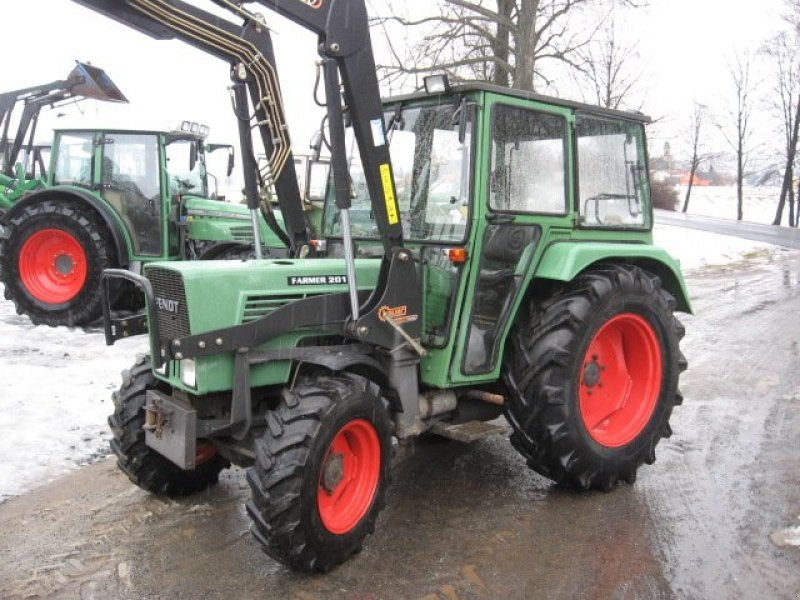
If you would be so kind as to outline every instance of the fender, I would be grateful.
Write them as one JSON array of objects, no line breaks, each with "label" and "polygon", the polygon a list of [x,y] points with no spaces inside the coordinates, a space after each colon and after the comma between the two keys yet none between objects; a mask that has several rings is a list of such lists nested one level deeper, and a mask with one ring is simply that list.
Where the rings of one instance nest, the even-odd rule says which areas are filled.
[{"label": "fender", "polygon": [[0,216],[0,225],[6,224],[13,218],[17,211],[28,205],[51,199],[69,199],[81,204],[88,204],[100,215],[111,236],[118,260],[118,266],[125,268],[129,266],[129,253],[126,239],[117,220],[116,215],[108,205],[88,191],[71,187],[61,187],[57,186],[29,193],[14,204],[5,215]]},{"label": "fender", "polygon": [[688,293],[680,268],[680,263],[661,248],[648,244],[630,244],[559,241],[555,242],[545,249],[533,279],[545,279],[568,282],[593,265],[606,260],[636,265],[653,272],[661,278],[664,288],[674,296],[677,302],[677,310],[692,314],[692,309]]}]

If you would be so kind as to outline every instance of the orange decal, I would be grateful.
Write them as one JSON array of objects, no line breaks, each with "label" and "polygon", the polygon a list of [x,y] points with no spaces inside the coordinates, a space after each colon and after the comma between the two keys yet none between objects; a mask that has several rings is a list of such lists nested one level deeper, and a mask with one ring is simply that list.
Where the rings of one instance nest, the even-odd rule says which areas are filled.
[{"label": "orange decal", "polygon": [[396,324],[401,324],[416,321],[419,317],[416,315],[408,315],[408,307],[405,305],[394,307],[383,305],[378,311],[379,320],[385,322],[389,320],[393,321]]}]

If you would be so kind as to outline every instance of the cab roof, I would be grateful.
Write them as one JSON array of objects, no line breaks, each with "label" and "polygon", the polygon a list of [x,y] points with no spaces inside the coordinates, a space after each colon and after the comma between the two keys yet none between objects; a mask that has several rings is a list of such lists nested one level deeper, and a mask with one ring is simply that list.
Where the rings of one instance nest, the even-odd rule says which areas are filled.
[{"label": "cab roof", "polygon": [[[581,112],[586,112],[599,115],[639,122],[646,124],[651,122],[651,118],[640,112],[627,111],[605,108],[600,106],[514,89],[481,82],[470,82],[452,86],[448,96],[455,96],[477,92],[485,92],[510,97],[523,99],[570,109]],[[447,97],[443,95],[430,94],[423,91],[409,94],[384,98],[383,102],[390,104],[428,98]]]}]

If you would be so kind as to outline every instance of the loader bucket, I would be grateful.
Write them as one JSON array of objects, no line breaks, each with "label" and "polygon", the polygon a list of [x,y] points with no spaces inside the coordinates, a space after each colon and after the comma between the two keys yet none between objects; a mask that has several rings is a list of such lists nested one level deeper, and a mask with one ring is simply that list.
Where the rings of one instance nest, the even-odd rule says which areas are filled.
[{"label": "loader bucket", "polygon": [[85,63],[77,62],[75,67],[68,77],[68,81],[72,84],[70,90],[73,96],[80,96],[97,100],[103,101],[127,103],[127,99],[113,82],[103,69],[98,68]]}]

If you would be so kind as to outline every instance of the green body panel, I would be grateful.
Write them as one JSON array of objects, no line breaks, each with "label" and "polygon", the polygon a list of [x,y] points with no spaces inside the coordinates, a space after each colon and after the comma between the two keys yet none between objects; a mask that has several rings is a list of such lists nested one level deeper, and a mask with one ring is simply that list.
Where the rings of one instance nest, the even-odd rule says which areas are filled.
[{"label": "green body panel", "polygon": [[681,275],[680,264],[663,249],[652,245],[580,242],[582,243],[562,243],[554,244],[547,248],[534,276],[538,279],[548,279],[562,281],[570,281],[593,264],[602,261],[637,264],[647,267],[661,277],[665,289],[676,298],[678,311],[692,313],[688,291]]},{"label": "green body panel", "polygon": [[27,179],[11,178],[0,173],[0,209],[6,211],[12,207],[21,197],[28,193],[45,187],[45,181],[39,178],[31,179]]},{"label": "green body panel", "polygon": [[[241,204],[233,204],[192,196],[184,196],[183,200],[187,219],[187,235],[190,239],[200,241],[228,241],[233,240],[245,242],[253,242],[253,237],[250,212],[246,206]],[[264,244],[268,247],[283,247],[282,243],[274,233],[267,225],[263,218],[259,215],[261,237]],[[283,221],[280,213],[276,213],[276,219],[283,228]]]},{"label": "green body panel", "polygon": [[[180,273],[184,282],[185,300],[190,309],[189,316],[191,334],[197,334],[233,326],[264,315],[282,305],[307,295],[347,292],[347,284],[290,286],[290,277],[341,276],[344,283],[346,270],[344,259],[313,259],[287,260],[271,260],[175,262],[157,265]],[[166,379],[174,386],[196,394],[201,394],[231,389],[233,377],[233,354],[199,358],[196,364],[198,387],[194,390],[181,383],[178,372]],[[261,386],[287,382],[291,365],[285,361],[251,367],[251,386]],[[358,289],[371,290],[375,287],[380,266],[380,259],[360,259],[356,261]],[[304,337],[331,334],[320,330],[296,331],[271,341],[259,349],[294,347]]]}]

